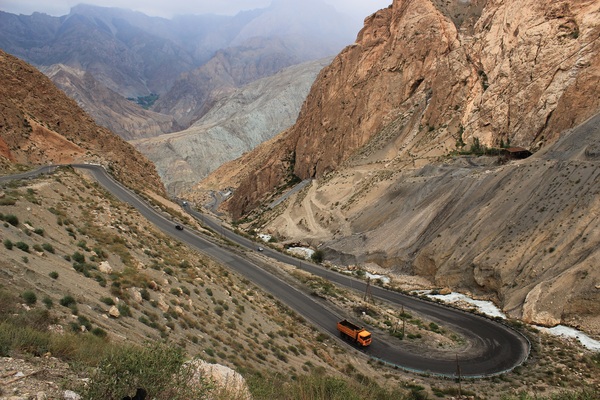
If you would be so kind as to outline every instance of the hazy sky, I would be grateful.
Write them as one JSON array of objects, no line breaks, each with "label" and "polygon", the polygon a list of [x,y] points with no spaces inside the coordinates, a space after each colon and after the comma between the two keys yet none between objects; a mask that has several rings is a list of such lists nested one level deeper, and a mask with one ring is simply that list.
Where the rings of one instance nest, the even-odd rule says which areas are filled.
[{"label": "hazy sky", "polygon": [[[11,13],[29,15],[36,11],[55,16],[60,16],[68,14],[71,7],[80,3],[84,3],[107,7],[117,7],[135,10],[151,16],[158,16],[168,18],[178,14],[205,14],[209,13],[235,15],[238,11],[259,8],[264,8],[270,4],[272,0],[167,0],[46,0],[0,0],[0,10]],[[363,18],[382,8],[387,7],[393,0],[323,0],[328,4],[332,5],[339,11],[357,17]]]}]

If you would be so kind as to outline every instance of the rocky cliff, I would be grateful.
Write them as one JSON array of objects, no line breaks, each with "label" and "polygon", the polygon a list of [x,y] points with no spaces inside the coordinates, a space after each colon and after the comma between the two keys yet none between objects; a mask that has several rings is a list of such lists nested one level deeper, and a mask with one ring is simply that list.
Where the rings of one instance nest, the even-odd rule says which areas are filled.
[{"label": "rocky cliff", "polygon": [[[400,1],[368,18],[355,43],[338,55],[330,66],[323,70],[307,99],[297,123],[287,136],[285,150],[273,150],[294,155],[294,174],[301,178],[320,177],[335,168],[370,141],[370,151],[388,152],[383,157],[437,156],[455,150],[457,142],[473,143],[475,139],[488,146],[499,146],[502,142],[535,149],[556,139],[557,134],[580,123],[594,114],[600,104],[596,91],[591,89],[597,86],[598,40],[597,2],[589,1],[574,5],[569,2],[553,2],[547,7],[533,1],[528,5],[510,1],[488,2],[480,11],[480,5],[473,1],[471,17],[459,25],[444,15],[453,13],[453,9],[441,9],[429,0]],[[256,199],[266,191],[251,187],[253,182],[247,182],[248,189],[234,200],[231,209],[238,216],[249,210],[235,202],[256,206]],[[289,171],[284,167],[269,187],[275,187]],[[571,104],[579,104],[576,109],[566,113]]]},{"label": "rocky cliff", "polygon": [[[598,225],[598,163],[594,141],[599,139],[595,119],[573,131],[600,110],[600,41],[600,3],[596,1],[465,1],[397,0],[390,7],[367,18],[355,44],[344,49],[318,77],[300,113],[297,123],[281,136],[214,174],[198,189],[229,185],[238,189],[225,206],[235,220],[243,216],[257,217],[253,227],[268,230],[285,238],[320,244],[332,261],[343,263],[376,264],[398,274],[413,273],[428,277],[435,286],[448,286],[492,298],[512,316],[551,325],[564,320],[599,333],[599,275],[593,267],[598,258],[599,238],[593,227]],[[502,165],[496,157],[474,157],[474,152],[510,144],[538,152],[532,159]],[[314,180],[312,185],[270,213],[259,207],[295,177]]]},{"label": "rocky cliff", "polygon": [[91,162],[97,162],[109,167],[117,178],[132,188],[151,190],[160,194],[166,194],[153,165],[131,145],[105,128],[100,127],[44,75],[32,66],[12,56],[0,51],[0,145],[1,157],[11,163],[34,165]]}]

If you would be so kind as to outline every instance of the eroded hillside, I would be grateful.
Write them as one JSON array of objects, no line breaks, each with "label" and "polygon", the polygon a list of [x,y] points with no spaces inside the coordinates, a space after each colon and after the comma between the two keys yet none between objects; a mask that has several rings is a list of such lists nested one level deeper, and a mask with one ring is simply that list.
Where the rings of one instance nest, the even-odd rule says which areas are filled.
[{"label": "eroded hillside", "polygon": [[60,89],[77,102],[79,106],[91,116],[97,124],[107,128],[127,141],[144,137],[151,137],[177,130],[177,126],[173,117],[153,112],[145,109],[130,100],[126,99],[97,81],[92,73],[64,65],[56,64],[49,67],[40,68]]},{"label": "eroded hillside", "polygon": [[[474,2],[461,15],[428,0],[399,1],[368,18],[355,44],[347,48],[320,74],[305,103],[297,123],[284,134],[209,177],[199,188],[236,187],[235,193],[224,207],[234,220],[244,217],[254,221],[249,227],[269,231],[286,241],[306,241],[324,250],[331,261],[347,264],[375,265],[397,273],[414,273],[430,278],[433,286],[446,286],[493,299],[510,315],[550,326],[562,321],[600,335],[598,301],[600,294],[598,271],[594,267],[598,257],[598,162],[594,145],[599,139],[596,118],[576,130],[572,129],[599,112],[600,67],[600,2],[531,2],[504,1]],[[498,157],[474,157],[481,149],[521,146],[539,154],[527,160],[502,164]],[[271,211],[267,206],[295,177],[314,179],[312,185]]]}]

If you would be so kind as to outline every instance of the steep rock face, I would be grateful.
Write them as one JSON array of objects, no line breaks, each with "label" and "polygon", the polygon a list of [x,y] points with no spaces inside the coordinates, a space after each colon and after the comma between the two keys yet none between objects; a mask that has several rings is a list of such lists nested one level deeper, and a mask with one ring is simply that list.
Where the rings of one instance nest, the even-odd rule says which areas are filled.
[{"label": "steep rock face", "polygon": [[[493,1],[486,8],[476,26],[477,32],[470,47],[470,57],[476,60],[483,90],[470,98],[462,120],[467,135],[482,137],[489,144],[501,138],[510,139],[513,144],[535,148],[545,141],[553,141],[559,133],[589,118],[600,105],[600,100],[592,88],[598,81],[599,46],[597,39],[600,34],[598,15],[599,4],[595,1],[571,2],[567,1],[547,2],[525,2]],[[564,112],[574,104],[578,105],[576,112]]]},{"label": "steep rock face", "polygon": [[44,75],[33,67],[12,56],[0,51],[0,134],[0,147],[3,157],[14,162],[29,165],[52,164],[83,162],[99,162],[110,168],[115,176],[130,187],[146,190],[151,190],[164,195],[164,188],[152,164],[131,145],[105,128],[100,127]]},{"label": "steep rock face", "polygon": [[[280,136],[213,174],[198,188],[233,187],[238,189],[224,207],[235,220],[245,215],[255,219],[251,228],[269,231],[284,240],[308,242],[325,250],[327,260],[344,264],[376,264],[396,274],[414,273],[429,278],[434,286],[447,286],[494,300],[510,315],[541,324],[567,323],[600,335],[600,277],[596,267],[600,238],[597,231],[599,166],[598,161],[599,117],[590,118],[600,112],[600,41],[600,4],[596,1],[570,2],[498,1],[474,2],[459,15],[445,2],[395,0],[392,6],[369,17],[354,46],[347,47],[317,79],[295,125]],[[458,156],[458,151],[478,143],[488,146],[519,145],[538,153],[528,160],[503,164],[495,157]],[[265,205],[293,174],[303,179],[314,178],[313,183],[270,213]]]},{"label": "steep rock face", "polygon": [[[488,1],[482,9],[480,3],[473,2],[470,21],[475,21],[479,9],[482,13],[473,24],[456,25],[448,16],[452,10],[440,10],[430,0],[398,1],[391,6],[369,17],[355,44],[346,48],[319,76],[305,103],[297,123],[289,133],[283,153],[293,153],[295,162],[293,171],[299,178],[320,177],[336,168],[371,140],[369,153],[375,157],[418,156],[434,156],[454,150],[458,140],[471,144],[476,139],[489,147],[509,143],[534,149],[555,139],[558,133],[581,122],[592,115],[600,103],[596,90],[589,90],[598,80],[598,43],[597,2],[590,1],[574,4],[565,1],[542,4],[538,2]],[[243,186],[229,206],[234,216],[240,216],[256,205],[264,192],[256,190],[252,182],[242,182]],[[265,172],[276,178],[267,186],[278,186],[289,171]],[[571,103],[580,105],[575,112],[565,112]]]},{"label": "steep rock face", "polygon": [[146,110],[109,89],[98,82],[90,73],[63,65],[54,65],[50,67],[41,69],[54,83],[70,97],[76,101],[80,107],[93,117],[96,123],[107,128],[124,139],[129,140],[155,136],[176,130],[177,125],[173,117]]}]

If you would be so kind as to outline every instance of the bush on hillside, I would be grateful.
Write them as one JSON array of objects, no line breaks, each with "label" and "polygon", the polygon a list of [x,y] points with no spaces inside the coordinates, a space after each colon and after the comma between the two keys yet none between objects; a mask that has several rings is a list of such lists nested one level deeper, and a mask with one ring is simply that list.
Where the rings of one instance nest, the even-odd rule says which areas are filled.
[{"label": "bush on hillside", "polygon": [[207,382],[194,374],[191,364],[186,364],[184,351],[180,348],[160,343],[153,343],[142,346],[121,346],[106,354],[95,370],[85,391],[84,398],[89,399],[120,399],[127,395],[135,393],[137,388],[144,388],[153,399],[163,400],[172,399],[198,399],[205,398],[211,387]]}]

